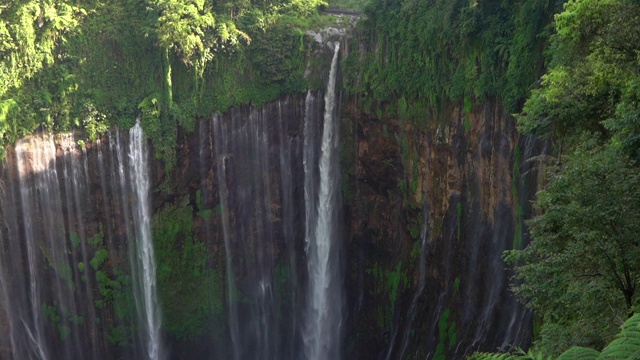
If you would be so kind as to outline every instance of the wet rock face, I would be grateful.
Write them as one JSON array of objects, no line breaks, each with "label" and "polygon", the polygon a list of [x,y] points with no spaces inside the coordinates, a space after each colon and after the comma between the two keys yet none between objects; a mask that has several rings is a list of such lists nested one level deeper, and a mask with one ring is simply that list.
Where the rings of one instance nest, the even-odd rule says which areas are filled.
[{"label": "wet rock face", "polygon": [[[301,328],[297,324],[305,294],[304,207],[303,133],[305,114],[305,96],[290,97],[258,109],[247,107],[232,110],[223,116],[200,121],[196,132],[179,134],[177,165],[171,174],[166,175],[161,161],[149,157],[154,238],[158,263],[158,279],[163,311],[163,333],[173,358],[230,358],[228,318],[224,313],[231,309],[229,291],[237,292],[233,299],[238,317],[240,360],[259,353],[261,358],[297,359]],[[0,358],[26,358],[36,342],[46,356],[58,358],[135,358],[143,353],[144,346],[135,331],[136,324],[135,309],[130,295],[131,285],[130,246],[133,235],[128,207],[136,199],[128,180],[127,132],[115,130],[81,149],[76,143],[83,135],[34,135],[8,151],[6,163],[1,168],[2,195],[0,229],[0,327],[9,335],[0,340]],[[322,96],[315,96],[318,100],[308,109],[310,122],[322,130]],[[203,324],[195,329],[182,327],[181,311],[186,305],[189,322]],[[193,279],[201,281],[195,289],[188,290],[192,283]],[[203,304],[192,303],[195,296],[201,296]],[[194,261],[202,262],[195,268],[191,268]],[[30,341],[29,332],[37,335]]]},{"label": "wet rock face", "polygon": [[[463,114],[455,105],[438,114],[424,114],[429,120],[420,124],[392,118],[378,119],[357,110],[356,99],[343,98],[341,105],[341,150],[344,233],[346,309],[344,359],[398,359],[403,357],[460,358],[477,349],[490,350],[511,344],[525,346],[530,340],[531,318],[508,292],[509,273],[501,259],[502,252],[513,246],[522,222],[517,213],[526,217],[536,180],[522,175],[528,172],[526,159],[543,151],[539,142],[517,137],[514,120],[496,103],[487,103]],[[202,243],[209,256],[204,267],[215,272],[218,283],[234,282],[232,289],[212,281],[213,307],[224,313],[229,311],[229,291],[238,291],[239,330],[246,359],[259,351],[266,358],[292,359],[300,355],[301,327],[306,281],[304,181],[303,165],[305,100],[301,94],[257,109],[234,109],[221,118],[201,120],[193,133],[179,133],[177,164],[172,174],[165,174],[162,162],[149,158],[152,187],[151,200],[154,215],[179,206],[190,213],[193,225],[189,233],[180,233],[173,248],[181,255],[190,237]],[[42,340],[54,355],[101,354],[104,358],[133,357],[141,350],[133,337],[126,346],[114,345],[114,329],[126,328],[135,319],[119,319],[115,306],[96,308],[94,302],[102,300],[96,271],[128,270],[126,203],[132,194],[120,185],[119,163],[126,160],[116,147],[118,135],[126,147],[126,136],[114,132],[80,150],[76,138],[58,141],[48,165],[54,165],[59,176],[48,178],[59,189],[60,207],[57,213],[61,230],[52,235],[65,249],[55,253],[39,250],[51,245],[36,243],[39,254],[34,266],[39,277],[61,289],[68,285],[62,265],[55,276],[51,255],[66,259],[77,292],[41,291],[41,307],[51,310],[63,301],[85,317],[82,323],[70,316],[52,322],[53,317],[34,319],[30,299],[27,243],[8,239],[23,239],[25,231],[16,151],[10,148],[1,174],[0,269],[0,290],[9,289],[18,297],[7,301],[0,292],[0,327],[6,335],[21,317],[43,331]],[[165,333],[174,358],[229,358],[228,316],[215,313],[203,321],[216,325],[199,337],[188,339]],[[33,186],[34,219],[41,221],[48,214],[41,205],[44,187]],[[104,242],[86,246],[84,256],[71,233],[87,244],[90,237],[101,232]],[[94,270],[90,262],[101,246],[108,250],[109,257]],[[11,358],[11,337],[0,338],[0,358]],[[316,132],[321,135],[322,96],[314,105]],[[61,325],[69,327],[77,348],[60,341]],[[227,230],[233,241],[226,245],[223,208],[228,209]],[[26,337],[18,343],[20,355],[30,350]],[[38,222],[38,232],[45,234],[45,222]],[[112,281],[126,282],[109,272]],[[227,255],[234,259],[227,269]]]},{"label": "wet rock face", "polygon": [[[355,105],[347,103],[344,108],[345,147],[351,147],[345,163],[352,195],[346,197],[348,241],[347,245],[348,275],[346,280],[353,311],[349,316],[354,335],[349,340],[354,358],[370,358],[395,359],[404,356],[461,358],[476,350],[492,350],[509,345],[527,346],[531,336],[531,317],[509,292],[508,285],[510,274],[501,258],[503,251],[512,248],[523,221],[517,214],[526,215],[530,209],[528,204],[535,182],[521,177],[524,159],[516,159],[516,152],[525,157],[543,151],[538,142],[518,138],[514,120],[497,104],[490,102],[464,114],[455,105],[438,114],[423,114],[429,120],[423,125],[396,119],[376,119],[359,112]],[[421,260],[427,265],[420,270]]]}]

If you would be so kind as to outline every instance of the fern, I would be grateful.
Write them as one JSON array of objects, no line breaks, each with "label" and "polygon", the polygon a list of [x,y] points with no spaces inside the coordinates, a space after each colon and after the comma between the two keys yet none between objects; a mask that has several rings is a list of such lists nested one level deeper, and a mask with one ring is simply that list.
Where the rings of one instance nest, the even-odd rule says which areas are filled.
[{"label": "fern", "polygon": [[[604,348],[601,353],[595,350],[578,346],[574,346],[559,356],[556,360],[640,360],[640,314],[635,314],[623,324],[622,329],[615,339]],[[467,360],[542,360],[547,359],[540,353],[534,352],[530,350],[526,353],[517,347],[513,353],[474,353]]]},{"label": "fern", "polygon": [[473,355],[468,358],[468,360],[511,360],[522,359],[520,356],[508,353],[474,353]]},{"label": "fern", "polygon": [[546,360],[551,359],[544,356],[542,353],[531,350],[525,352],[520,348],[516,348],[510,353],[475,353],[470,356],[467,360]]},{"label": "fern", "polygon": [[591,349],[578,346],[574,346],[560,355],[557,360],[593,360],[597,359],[600,354],[598,351]]},{"label": "fern", "polygon": [[617,338],[607,345],[602,351],[600,355],[597,359],[600,360],[635,359],[640,359],[640,314],[635,314],[626,321],[622,327],[622,331],[617,336]]}]

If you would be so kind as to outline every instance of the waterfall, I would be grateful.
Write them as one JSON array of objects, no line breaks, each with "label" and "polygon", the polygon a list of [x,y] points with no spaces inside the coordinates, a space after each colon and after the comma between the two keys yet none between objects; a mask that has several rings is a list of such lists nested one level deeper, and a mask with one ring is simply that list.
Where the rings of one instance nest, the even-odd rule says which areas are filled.
[{"label": "waterfall", "polygon": [[[211,293],[221,308],[206,335],[214,339],[201,354],[210,358],[277,360],[339,358],[343,303],[339,241],[339,180],[335,86],[339,44],[335,44],[326,97],[309,91],[306,98],[294,95],[258,109],[253,107],[234,109],[199,125],[198,140],[184,163],[194,164],[185,183],[194,212],[194,235],[204,239],[211,256],[209,266],[221,275]],[[139,122],[130,131],[114,129],[90,143],[81,132],[29,136],[8,149],[6,161],[0,165],[0,329],[6,335],[0,341],[0,358],[27,359],[160,359],[170,357],[169,349],[183,357],[186,341],[172,337],[172,343],[163,343],[164,331],[170,332],[168,316],[162,320],[157,282],[165,278],[157,277],[152,236],[151,188],[160,172],[149,171],[151,155]],[[170,194],[157,204],[174,202]]]},{"label": "waterfall", "polygon": [[[310,360],[339,359],[342,321],[342,288],[340,268],[339,234],[338,229],[339,192],[338,141],[338,123],[334,114],[337,65],[340,43],[336,41],[325,99],[325,111],[321,150],[319,162],[319,189],[317,193],[312,189],[305,189],[306,200],[312,205],[306,208],[313,209],[317,213],[309,212],[306,217],[307,227],[307,236],[306,240],[309,277],[309,287],[306,326],[304,340],[306,358]],[[305,158],[305,177],[313,176],[310,170],[311,159]],[[310,181],[305,181],[305,185],[310,185]],[[317,209],[314,205],[317,197]]]},{"label": "waterfall", "polygon": [[131,183],[136,201],[134,205],[133,217],[135,229],[135,249],[132,267],[135,271],[134,276],[138,284],[134,290],[139,315],[142,320],[142,325],[145,329],[147,353],[150,360],[158,360],[162,354],[160,329],[161,323],[159,306],[157,302],[156,287],[156,267],[151,232],[151,220],[149,196],[150,187],[149,174],[147,163],[148,159],[147,149],[143,133],[138,121],[130,131],[129,158]]},{"label": "waterfall", "polygon": [[[299,358],[299,300],[297,257],[302,240],[301,227],[297,226],[299,214],[304,214],[301,190],[302,144],[298,129],[303,113],[301,102],[284,100],[258,108],[235,109],[222,116],[214,116],[209,124],[214,143],[208,145],[213,157],[209,166],[215,169],[215,174],[208,181],[217,182],[217,198],[211,206],[217,210],[224,248],[227,324],[225,348],[216,350],[217,358],[240,359],[267,359],[278,360]],[[207,157],[201,157],[203,163],[207,163]]]},{"label": "waterfall", "polygon": [[[0,342],[0,355],[16,359],[62,359],[161,358],[160,315],[155,293],[155,269],[150,226],[149,181],[146,146],[139,125],[130,131],[128,143],[118,130],[88,146],[78,142],[82,134],[37,134],[18,141],[0,168],[0,308],[0,327],[6,335]],[[136,304],[137,300],[140,323],[135,325]],[[135,297],[132,284],[141,286]],[[116,342],[127,345],[119,348],[111,346]],[[110,145],[103,150],[103,139]]]},{"label": "waterfall", "polygon": [[[34,223],[39,200],[48,201],[49,189],[47,180],[57,179],[55,167],[49,167],[49,162],[55,159],[55,145],[50,135],[42,138],[42,142],[38,144],[38,139],[34,139],[35,144],[31,147],[29,142],[25,140],[18,143],[16,147],[16,156],[18,160],[18,169],[20,185],[20,200],[22,211],[22,222],[24,226],[24,237],[27,254],[29,281],[28,301],[31,311],[26,315],[32,318],[21,317],[22,324],[37,358],[42,359],[48,359],[48,352],[44,334],[44,321],[42,317],[41,280],[38,275],[38,261],[37,256],[38,240],[37,228]],[[32,170],[36,177],[33,184],[29,183],[29,175]],[[54,285],[58,283],[56,275]],[[38,199],[37,195],[43,195]]]},{"label": "waterfall", "polygon": [[[412,326],[417,312],[418,301],[424,290],[426,283],[427,269],[426,256],[428,240],[428,214],[429,210],[427,205],[425,202],[422,209],[422,220],[420,238],[419,271],[419,276],[417,286],[408,310],[406,315],[407,320],[402,337],[399,351],[394,358],[403,359],[405,353],[409,344]],[[387,351],[386,359],[391,360],[397,334],[397,329],[392,338],[391,343]]]},{"label": "waterfall", "polygon": [[217,115],[213,116],[213,126],[215,134],[217,135],[215,143],[215,151],[217,155],[217,168],[218,188],[220,200],[220,211],[222,219],[223,235],[225,247],[226,267],[227,297],[230,336],[232,348],[231,350],[233,359],[238,360],[241,352],[240,343],[238,312],[237,308],[235,280],[233,273],[233,260],[231,252],[231,224],[229,216],[229,203],[228,198],[229,190],[226,185],[226,165],[229,154],[223,137],[226,129],[223,128]]}]

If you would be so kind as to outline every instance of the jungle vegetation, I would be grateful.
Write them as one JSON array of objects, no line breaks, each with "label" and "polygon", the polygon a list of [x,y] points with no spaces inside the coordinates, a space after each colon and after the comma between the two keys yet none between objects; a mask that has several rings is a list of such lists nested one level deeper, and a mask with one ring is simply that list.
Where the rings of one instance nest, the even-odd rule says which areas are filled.
[{"label": "jungle vegetation", "polygon": [[[526,223],[532,240],[526,248],[507,252],[504,259],[515,267],[513,290],[537,315],[533,353],[556,357],[577,345],[593,356],[612,342],[621,327],[638,309],[638,281],[640,274],[640,243],[637,236],[640,226],[640,13],[640,0],[515,0],[453,0],[403,1],[373,0],[366,11],[367,17],[357,37],[366,50],[353,54],[346,60],[345,87],[359,102],[363,109],[390,118],[410,115],[417,125],[429,110],[434,113],[450,104],[461,107],[490,100],[500,103],[515,116],[521,133],[536,136],[553,144],[553,154],[532,159],[547,178],[536,198],[536,216]],[[411,112],[411,108],[425,102],[427,111]]]},{"label": "jungle vegetation", "polygon": [[640,269],[640,243],[637,236],[640,224],[640,146],[639,100],[640,96],[640,2],[633,0],[574,0],[566,3],[562,12],[555,16],[555,31],[548,50],[548,68],[539,86],[533,90],[518,118],[518,124],[524,132],[550,139],[556,147],[555,157],[547,160],[548,184],[538,194],[535,203],[541,214],[528,222],[533,240],[526,249],[509,252],[505,258],[516,265],[518,283],[513,288],[543,320],[535,346],[554,357],[572,346],[582,346],[599,350],[612,340],[622,324],[637,310]]},{"label": "jungle vegetation", "polygon": [[169,171],[175,161],[174,147],[178,127],[191,131],[196,118],[208,116],[213,112],[224,112],[231,106],[251,103],[260,105],[283,94],[305,90],[302,35],[318,18],[318,7],[327,5],[323,0],[112,0],[6,0],[0,6],[0,149],[21,137],[37,130],[63,130],[84,129],[90,141],[115,124],[127,129],[139,118],[146,133],[153,141],[157,157],[163,159]]},{"label": "jungle vegetation", "polygon": [[[371,0],[356,38],[363,46],[363,52],[354,52],[344,61],[344,87],[366,111],[378,107],[393,116],[414,106],[422,103],[436,111],[445,105],[496,100],[516,116],[520,131],[548,140],[555,146],[552,156],[537,158],[548,179],[535,201],[539,214],[527,223],[533,240],[525,249],[509,251],[504,258],[517,269],[512,288],[537,315],[538,323],[533,350],[555,358],[570,349],[581,356],[601,356],[631,330],[636,335],[640,262],[640,178],[640,0]],[[192,130],[196,119],[242,104],[263,104],[285,93],[305,91],[303,35],[312,22],[323,0],[4,0],[0,6],[0,156],[5,145],[39,129],[54,130],[83,129],[91,140],[115,125],[128,128],[138,118],[169,170],[175,162],[174,147],[179,129]],[[206,274],[197,273],[199,281],[214,281]]]}]

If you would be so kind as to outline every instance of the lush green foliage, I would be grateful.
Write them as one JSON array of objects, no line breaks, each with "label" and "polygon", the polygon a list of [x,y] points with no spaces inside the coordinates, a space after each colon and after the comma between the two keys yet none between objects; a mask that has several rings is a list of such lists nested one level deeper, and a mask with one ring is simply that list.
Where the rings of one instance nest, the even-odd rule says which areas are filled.
[{"label": "lush green foliage", "polygon": [[[637,359],[640,352],[640,314],[635,314],[623,324],[620,331],[614,340],[607,345],[601,352],[592,349],[576,346],[567,350],[560,355],[556,360],[620,360]],[[547,357],[540,353],[530,351],[526,353],[520,349],[515,349],[515,351],[506,353],[476,353],[469,357],[470,360],[514,360],[518,359],[535,360],[553,359],[553,357]]]},{"label": "lush green foliage", "polygon": [[[103,230],[101,230],[86,240],[95,253],[90,261],[91,267],[87,268],[84,263],[78,263],[77,267],[80,272],[87,272],[83,277],[93,273],[98,290],[93,304],[101,315],[96,321],[101,321],[106,330],[108,339],[113,345],[126,346],[131,344],[134,336],[135,306],[131,276],[123,273],[120,269],[114,268],[115,259],[109,259],[110,253],[105,247]],[[112,258],[118,254],[111,254]]]},{"label": "lush green foliage", "polygon": [[637,102],[639,97],[637,56],[640,40],[640,15],[638,2],[631,0],[583,1],[568,2],[564,12],[556,17],[557,34],[553,37],[551,53],[551,67],[542,78],[542,86],[535,90],[525,106],[523,115],[519,119],[520,126],[525,131],[548,136],[554,136],[558,139],[588,131],[595,131],[609,135],[606,131],[613,131],[621,145],[625,145],[629,151],[637,151],[638,143],[634,136],[638,129],[634,117],[637,113]]},{"label": "lush green foliage", "polygon": [[545,189],[539,192],[536,203],[542,214],[528,223],[534,241],[524,250],[511,252],[506,257],[517,265],[517,281],[515,289],[544,321],[535,345],[548,354],[556,355],[575,344],[600,349],[613,337],[616,328],[638,304],[637,288],[640,271],[638,260],[640,248],[636,238],[640,225],[640,192],[637,185],[639,180],[640,130],[638,101],[640,97],[638,54],[640,50],[640,2],[633,0],[573,0],[566,3],[564,11],[555,17],[556,32],[549,48],[549,67],[540,84],[532,93],[518,119],[519,127],[527,132],[552,139],[556,145],[557,156],[546,169],[550,179]]},{"label": "lush green foliage", "polygon": [[367,53],[354,53],[346,62],[350,69],[346,73],[345,85],[353,93],[382,103],[396,100],[403,97],[414,103],[416,99],[428,99],[430,107],[438,109],[445,101],[494,97],[500,98],[510,111],[517,111],[540,75],[543,67],[542,51],[549,34],[547,26],[561,1],[542,1],[538,0],[502,1],[439,0],[425,1],[408,0],[400,1],[374,0],[366,10],[368,18],[358,41],[368,44]]},{"label": "lush green foliage", "polygon": [[557,360],[571,360],[575,359],[586,360],[593,360],[597,359],[600,354],[598,351],[592,349],[576,346],[574,346],[560,355]]},{"label": "lush green foliage", "polygon": [[403,263],[399,262],[395,270],[388,270],[379,265],[367,270],[367,273],[374,277],[378,285],[375,289],[375,294],[379,296],[384,295],[388,296],[388,304],[378,307],[377,320],[378,325],[382,328],[389,327],[392,321],[393,311],[398,295],[407,286],[408,280],[406,273],[403,269]]},{"label": "lush green foliage", "polygon": [[158,263],[157,272],[159,294],[163,311],[163,327],[170,334],[180,339],[196,339],[210,333],[215,326],[225,324],[222,318],[223,310],[223,286],[222,273],[213,269],[211,265],[211,255],[204,243],[194,238],[193,229],[195,216],[188,197],[184,197],[179,204],[169,207],[153,216],[152,226],[156,257]]},{"label": "lush green foliage", "polygon": [[371,0],[328,0],[328,5],[330,9],[337,9],[353,11],[363,11]]},{"label": "lush green foliage", "polygon": [[606,360],[613,359],[636,359],[640,353],[640,315],[636,314],[625,322],[620,333],[617,335],[616,339],[606,346],[602,351],[598,359]]},{"label": "lush green foliage", "polygon": [[637,185],[640,178],[640,170],[632,166],[613,150],[603,150],[582,145],[567,157],[565,162],[554,170],[548,188],[539,192],[536,205],[544,214],[529,222],[534,241],[523,251],[513,250],[507,258],[517,264],[518,277],[522,282],[514,288],[532,308],[545,316],[540,343],[548,353],[555,354],[572,345],[580,345],[600,348],[615,332],[616,318],[625,318],[637,299],[636,289],[640,266],[637,260],[640,255],[640,247],[637,241],[637,234],[640,229],[640,218],[636,215],[640,206],[640,189]]},{"label": "lush green foliage", "polygon": [[436,360],[442,360],[446,359],[446,351],[452,350],[456,346],[457,342],[457,337],[456,326],[455,322],[449,320],[450,315],[450,311],[447,307],[440,316],[438,323],[438,339],[439,339],[433,359]]},{"label": "lush green foliage", "polygon": [[112,126],[130,127],[139,117],[145,131],[154,144],[157,156],[165,161],[168,171],[175,162],[175,143],[179,125],[190,131],[196,118],[209,116],[213,111],[222,112],[235,105],[251,103],[259,105],[274,99],[281,93],[305,91],[303,33],[309,23],[299,19],[314,14],[318,6],[325,4],[322,0],[229,0],[223,1],[203,0],[116,0],[107,2],[96,0],[78,2],[70,0],[11,0],[0,5],[0,149],[26,134],[40,128],[51,130],[85,129],[91,140]]},{"label": "lush green foliage", "polygon": [[469,360],[543,360],[552,359],[545,356],[541,353],[530,350],[526,352],[519,348],[514,348],[511,352],[497,353],[475,353],[468,357]]}]

